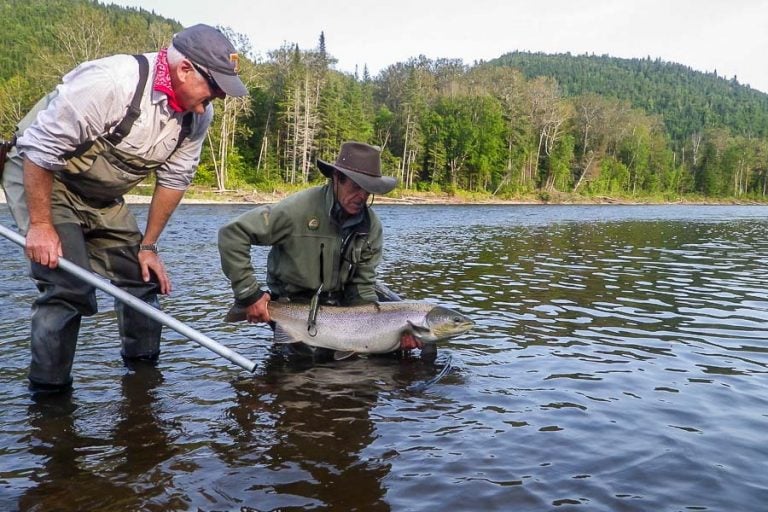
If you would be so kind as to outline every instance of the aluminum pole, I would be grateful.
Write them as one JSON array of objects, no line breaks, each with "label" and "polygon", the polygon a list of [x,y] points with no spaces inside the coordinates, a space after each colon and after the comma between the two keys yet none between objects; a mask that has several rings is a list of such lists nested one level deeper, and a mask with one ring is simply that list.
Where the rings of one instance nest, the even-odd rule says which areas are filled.
[{"label": "aluminum pole", "polygon": [[[165,313],[106,281],[95,273],[89,271],[61,257],[57,260],[59,268],[77,277],[112,296],[151,318],[163,324],[250,372],[255,371],[256,363],[244,357]],[[0,225],[0,234],[23,248],[25,247],[25,238],[14,231]]]}]

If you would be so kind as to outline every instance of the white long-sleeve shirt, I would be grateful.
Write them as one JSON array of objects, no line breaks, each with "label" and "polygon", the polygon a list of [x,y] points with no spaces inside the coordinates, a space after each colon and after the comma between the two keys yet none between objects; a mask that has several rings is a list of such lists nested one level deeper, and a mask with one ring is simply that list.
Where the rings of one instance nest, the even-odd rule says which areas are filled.
[{"label": "white long-sleeve shirt", "polygon": [[[138,62],[132,55],[116,55],[96,60],[85,62],[64,76],[52,101],[23,132],[17,141],[16,147],[19,154],[46,169],[54,171],[63,169],[66,163],[64,156],[84,142],[93,140],[107,133],[123,119],[133,98],[139,76]],[[152,88],[157,53],[145,54],[149,62],[149,73],[141,104],[141,113],[128,135],[116,146],[122,150],[148,160],[166,161],[156,172],[158,184],[169,189],[184,190],[190,185],[197,167],[205,135],[213,117],[213,107],[208,105],[204,114],[194,114],[190,133],[174,153],[184,113],[176,113],[169,107],[166,94]]]}]

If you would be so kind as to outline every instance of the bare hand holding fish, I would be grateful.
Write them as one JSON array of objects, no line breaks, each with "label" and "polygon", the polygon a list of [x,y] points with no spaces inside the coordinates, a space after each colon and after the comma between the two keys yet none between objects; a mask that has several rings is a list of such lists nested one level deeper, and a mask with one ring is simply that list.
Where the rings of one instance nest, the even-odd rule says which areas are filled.
[{"label": "bare hand holding fish", "polygon": [[[342,353],[369,354],[392,352],[399,349],[403,333],[410,333],[422,343],[431,343],[455,337],[468,331],[474,326],[474,322],[463,314],[445,307],[422,301],[407,301],[372,303],[346,307],[320,305],[317,311],[314,328],[308,329],[310,305],[294,302],[269,301],[268,308],[271,320],[275,323],[275,343],[302,342],[310,346],[330,349]],[[227,315],[226,321],[245,320],[244,309],[234,306]]]}]

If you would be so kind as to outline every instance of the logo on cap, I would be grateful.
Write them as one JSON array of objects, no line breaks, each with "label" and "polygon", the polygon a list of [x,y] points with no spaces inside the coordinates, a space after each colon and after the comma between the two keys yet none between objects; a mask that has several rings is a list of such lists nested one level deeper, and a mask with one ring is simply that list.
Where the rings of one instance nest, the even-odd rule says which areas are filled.
[{"label": "logo on cap", "polygon": [[239,73],[240,69],[240,65],[239,56],[237,53],[230,53],[229,57],[229,61],[234,64],[234,71],[235,73]]}]

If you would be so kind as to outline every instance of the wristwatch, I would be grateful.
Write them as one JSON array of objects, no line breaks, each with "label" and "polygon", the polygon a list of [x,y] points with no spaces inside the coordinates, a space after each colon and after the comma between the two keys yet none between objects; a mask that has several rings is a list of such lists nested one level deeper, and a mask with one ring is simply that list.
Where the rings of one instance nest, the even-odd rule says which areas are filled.
[{"label": "wristwatch", "polygon": [[148,251],[152,252],[156,254],[158,253],[158,249],[157,244],[153,243],[149,244],[140,244],[140,251]]}]

